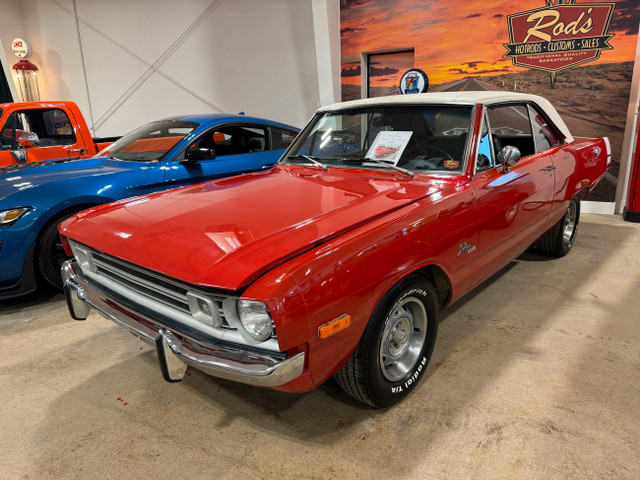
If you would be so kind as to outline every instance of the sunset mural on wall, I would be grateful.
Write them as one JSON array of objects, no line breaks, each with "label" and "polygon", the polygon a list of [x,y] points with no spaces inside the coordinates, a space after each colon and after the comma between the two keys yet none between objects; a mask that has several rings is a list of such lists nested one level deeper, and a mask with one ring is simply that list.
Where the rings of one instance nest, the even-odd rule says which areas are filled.
[{"label": "sunset mural on wall", "polygon": [[[507,15],[544,6],[544,0],[524,0],[520,2],[467,0],[460,2],[445,0],[341,0],[342,85],[360,85],[360,53],[408,49],[413,48],[415,52],[415,66],[426,71],[432,84],[438,84],[464,78],[470,75],[479,76],[527,71],[522,68],[514,66],[510,58],[502,58],[506,51],[504,44],[509,42]],[[633,60],[638,29],[638,11],[640,4],[639,0],[624,0],[615,3],[614,14],[608,31],[616,36],[610,42],[613,47],[593,63],[615,63]],[[377,65],[383,75],[372,76],[372,84],[379,86],[397,86],[398,79],[404,72],[391,73],[395,66]],[[594,1],[590,3],[612,3]]]},{"label": "sunset mural on wall", "polygon": [[[595,199],[613,201],[615,193],[634,63],[640,16],[640,0],[623,0],[619,2],[562,0],[524,0],[517,2],[502,0],[340,0],[342,100],[360,99],[363,90],[370,96],[398,94],[398,84],[405,67],[379,61],[385,58],[395,60],[391,52],[412,51],[415,67],[425,71],[429,78],[430,91],[463,89],[515,90],[544,96],[554,103],[574,135],[590,137],[609,136],[612,145],[614,164],[599,188]],[[608,41],[612,49],[602,50],[598,58],[585,64],[564,69],[554,75],[555,85],[551,87],[549,72],[515,66],[512,58],[505,57],[510,42],[508,16],[531,10],[554,7],[560,5],[610,4],[614,9],[606,32],[613,37]],[[369,91],[363,85],[362,68],[366,68],[369,54],[384,53],[369,64]]]}]

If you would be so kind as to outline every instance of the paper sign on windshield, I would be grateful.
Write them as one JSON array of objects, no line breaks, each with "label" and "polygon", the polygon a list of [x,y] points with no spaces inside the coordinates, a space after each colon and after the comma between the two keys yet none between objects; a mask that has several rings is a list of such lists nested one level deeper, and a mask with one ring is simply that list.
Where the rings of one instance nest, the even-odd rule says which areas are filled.
[{"label": "paper sign on windshield", "polygon": [[367,153],[366,158],[397,164],[411,137],[413,131],[380,131]]}]

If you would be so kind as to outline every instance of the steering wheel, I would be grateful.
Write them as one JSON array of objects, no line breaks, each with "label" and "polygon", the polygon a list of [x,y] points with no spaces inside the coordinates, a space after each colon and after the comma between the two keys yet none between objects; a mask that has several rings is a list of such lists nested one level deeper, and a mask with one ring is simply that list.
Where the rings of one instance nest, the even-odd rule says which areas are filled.
[{"label": "steering wheel", "polygon": [[[403,157],[404,159],[398,165],[406,168],[424,170],[434,170],[444,167],[444,163],[448,160],[453,160],[449,153],[442,149],[434,146],[418,146],[408,151]],[[426,158],[416,158],[417,155],[420,155]]]},{"label": "steering wheel", "polygon": [[409,158],[414,157],[418,154],[424,155],[426,157],[430,157],[435,155],[429,155],[429,151],[436,152],[438,157],[444,157],[442,161],[450,159],[453,159],[448,152],[440,148],[433,146],[429,145],[427,146],[421,146],[415,147],[407,152],[406,155]]}]

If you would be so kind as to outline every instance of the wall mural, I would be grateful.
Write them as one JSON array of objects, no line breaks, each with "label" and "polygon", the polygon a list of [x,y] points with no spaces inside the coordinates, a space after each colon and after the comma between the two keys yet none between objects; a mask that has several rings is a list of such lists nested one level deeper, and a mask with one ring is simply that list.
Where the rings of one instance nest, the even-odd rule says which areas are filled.
[{"label": "wall mural", "polygon": [[[494,90],[512,90],[544,96],[554,104],[575,136],[609,136],[612,145],[614,164],[590,199],[614,201],[640,18],[640,0],[623,0],[618,2],[565,0],[479,1],[452,2],[448,0],[341,0],[342,100],[360,99],[362,90],[370,97],[399,94],[400,80],[408,68],[415,67],[428,75],[429,91]],[[413,65],[407,65],[407,59],[413,55]]]}]

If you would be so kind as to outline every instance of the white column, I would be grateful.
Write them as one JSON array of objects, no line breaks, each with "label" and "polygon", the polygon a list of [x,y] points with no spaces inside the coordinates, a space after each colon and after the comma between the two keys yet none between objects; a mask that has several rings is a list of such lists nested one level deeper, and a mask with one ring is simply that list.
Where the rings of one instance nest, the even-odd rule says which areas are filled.
[{"label": "white column", "polygon": [[623,209],[626,205],[633,155],[635,151],[636,141],[635,135],[637,126],[639,105],[640,103],[640,33],[639,33],[633,72],[632,81],[623,142],[615,201],[615,213],[622,213]]},{"label": "white column", "polygon": [[319,106],[323,106],[340,101],[341,94],[340,89],[340,15],[339,0],[313,0],[312,5],[315,45],[318,76],[319,94]]}]

